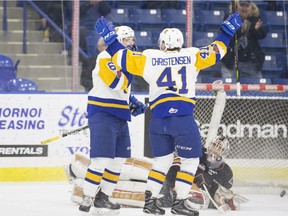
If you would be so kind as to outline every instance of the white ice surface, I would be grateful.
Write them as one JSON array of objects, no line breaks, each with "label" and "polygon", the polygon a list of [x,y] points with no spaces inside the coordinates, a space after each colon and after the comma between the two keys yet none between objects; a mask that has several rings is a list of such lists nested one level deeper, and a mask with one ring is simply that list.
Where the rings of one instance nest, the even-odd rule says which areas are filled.
[{"label": "white ice surface", "polygon": [[[83,216],[78,210],[78,206],[74,204],[70,201],[71,187],[68,182],[33,182],[29,183],[0,183],[0,216]],[[282,199],[279,195],[247,194],[241,194],[250,199],[248,203],[241,205],[241,211],[231,211],[224,214],[219,213],[217,210],[204,210],[200,211],[200,216],[224,215],[229,216],[288,216],[288,197],[286,194]],[[142,209],[138,208],[121,208],[119,216],[148,216],[142,212]],[[169,209],[166,209],[166,215],[171,215]]]}]

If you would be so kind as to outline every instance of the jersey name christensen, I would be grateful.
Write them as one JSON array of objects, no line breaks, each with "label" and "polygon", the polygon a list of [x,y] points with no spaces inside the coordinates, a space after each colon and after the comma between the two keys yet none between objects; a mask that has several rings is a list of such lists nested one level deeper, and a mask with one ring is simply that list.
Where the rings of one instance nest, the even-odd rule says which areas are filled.
[{"label": "jersey name christensen", "polygon": [[176,65],[191,64],[191,57],[189,56],[180,56],[178,57],[162,58],[152,58],[152,66],[165,66]]}]

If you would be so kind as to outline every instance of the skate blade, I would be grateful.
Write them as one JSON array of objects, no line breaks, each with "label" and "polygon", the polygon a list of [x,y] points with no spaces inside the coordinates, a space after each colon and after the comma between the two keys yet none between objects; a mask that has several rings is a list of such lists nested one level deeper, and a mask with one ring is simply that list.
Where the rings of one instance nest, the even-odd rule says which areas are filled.
[{"label": "skate blade", "polygon": [[143,212],[146,214],[161,215],[164,215],[165,213],[165,212],[162,214],[161,214],[157,212],[153,212],[148,209],[143,209]]},{"label": "skate blade", "polygon": [[88,212],[81,212],[83,211],[79,212],[79,214],[77,215],[82,216],[89,216],[91,214]]},{"label": "skate blade", "polygon": [[113,210],[105,208],[93,208],[92,215],[97,215],[95,216],[100,215],[116,215],[120,213],[119,209],[117,210]]}]

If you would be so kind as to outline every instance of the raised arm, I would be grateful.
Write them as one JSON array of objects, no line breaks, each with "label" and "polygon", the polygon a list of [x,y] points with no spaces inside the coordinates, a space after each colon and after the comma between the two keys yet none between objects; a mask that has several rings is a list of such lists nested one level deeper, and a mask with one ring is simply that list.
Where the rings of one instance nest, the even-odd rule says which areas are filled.
[{"label": "raised arm", "polygon": [[230,41],[233,37],[236,32],[242,25],[242,20],[238,12],[231,14],[225,21],[220,24],[220,27],[222,31],[220,35],[217,37],[213,43],[205,47],[201,47],[198,52],[197,55],[197,60],[195,66],[199,69],[203,69],[211,66],[215,64],[223,58],[227,52],[227,48],[229,45]]}]

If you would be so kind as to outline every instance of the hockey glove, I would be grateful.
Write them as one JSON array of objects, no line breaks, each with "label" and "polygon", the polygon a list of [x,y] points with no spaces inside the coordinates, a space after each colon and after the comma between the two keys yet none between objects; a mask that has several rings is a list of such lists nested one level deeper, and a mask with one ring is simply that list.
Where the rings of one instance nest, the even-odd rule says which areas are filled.
[{"label": "hockey glove", "polygon": [[225,206],[223,205],[228,204],[229,208],[232,210],[239,210],[240,208],[240,203],[237,202],[234,198],[234,193],[230,190],[226,189],[223,187],[219,187],[216,191],[214,197],[215,202],[220,206]]},{"label": "hockey glove", "polygon": [[137,116],[143,113],[145,113],[145,112],[147,108],[147,106],[141,102],[136,99],[134,95],[130,95],[129,102],[129,107],[130,111],[133,116]]},{"label": "hockey glove", "polygon": [[238,12],[234,12],[236,13],[231,14],[225,21],[220,24],[220,28],[229,35],[232,36],[233,36],[236,32],[242,25],[242,20]]},{"label": "hockey glove", "polygon": [[102,15],[100,18],[98,18],[95,24],[94,28],[103,38],[106,45],[110,45],[111,44],[116,40],[118,35],[117,34],[114,26],[112,22],[108,22]]}]

